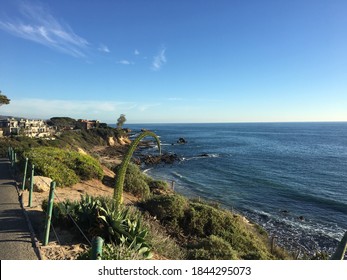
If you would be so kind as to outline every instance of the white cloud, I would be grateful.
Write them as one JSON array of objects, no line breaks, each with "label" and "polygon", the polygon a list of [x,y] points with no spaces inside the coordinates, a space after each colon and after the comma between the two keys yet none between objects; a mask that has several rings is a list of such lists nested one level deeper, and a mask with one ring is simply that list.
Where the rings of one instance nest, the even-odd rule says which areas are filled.
[{"label": "white cloud", "polygon": [[131,65],[135,63],[127,60],[121,60],[116,63],[126,65]]},{"label": "white cloud", "polygon": [[181,101],[184,99],[182,98],[176,97],[172,97],[167,99],[170,101]]},{"label": "white cloud", "polygon": [[2,107],[1,112],[2,115],[8,115],[22,117],[47,119],[56,116],[68,116],[74,118],[99,119],[103,121],[112,119],[117,117],[114,115],[118,112],[123,112],[137,108],[138,104],[131,102],[103,101],[87,100],[84,101],[80,100],[58,100],[36,99],[24,98],[26,99],[12,99],[10,104]]},{"label": "white cloud", "polygon": [[164,48],[162,48],[157,55],[153,58],[152,65],[152,70],[156,71],[160,70],[163,65],[167,62],[166,55],[165,56],[166,49]]},{"label": "white cloud", "polygon": [[139,55],[141,53],[136,49],[135,48],[134,55]]},{"label": "white cloud", "polygon": [[99,51],[107,53],[111,53],[110,52],[109,48],[105,45],[101,44],[99,48],[98,49]]},{"label": "white cloud", "polygon": [[1,115],[6,115],[18,117],[41,119],[48,119],[52,117],[66,116],[78,119],[97,119],[103,122],[115,122],[120,113],[124,113],[133,116],[142,116],[143,112],[149,113],[153,113],[152,109],[156,107],[160,107],[162,103],[140,103],[121,101],[111,101],[107,100],[103,101],[93,100],[62,100],[57,99],[51,100],[47,99],[27,98],[21,99],[11,99],[11,104],[1,107]]},{"label": "white cloud", "polygon": [[146,111],[154,107],[157,107],[161,105],[160,103],[156,103],[152,104],[146,104],[138,105],[137,108],[142,112]]},{"label": "white cloud", "polygon": [[38,43],[59,51],[66,53],[75,57],[85,57],[85,51],[89,44],[88,41],[74,33],[71,27],[63,22],[56,19],[47,9],[42,6],[22,3],[19,8],[19,10],[21,17],[18,19],[0,20],[0,29],[1,29],[15,36]]}]

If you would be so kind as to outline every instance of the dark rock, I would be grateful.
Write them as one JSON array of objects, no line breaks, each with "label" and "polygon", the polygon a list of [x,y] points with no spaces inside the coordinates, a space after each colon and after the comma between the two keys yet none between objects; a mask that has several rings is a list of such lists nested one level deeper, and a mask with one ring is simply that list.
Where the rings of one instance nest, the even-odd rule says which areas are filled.
[{"label": "dark rock", "polygon": [[205,153],[204,154],[200,154],[199,157],[209,157],[209,155]]},{"label": "dark rock", "polygon": [[185,144],[188,142],[183,138],[182,137],[178,139],[177,143],[180,144]]},{"label": "dark rock", "polygon": [[147,165],[150,165],[163,163],[168,164],[172,164],[176,161],[178,161],[180,160],[177,154],[170,154],[166,153],[162,155],[155,155],[157,156],[149,155],[144,155],[140,156],[140,158],[141,162]]}]

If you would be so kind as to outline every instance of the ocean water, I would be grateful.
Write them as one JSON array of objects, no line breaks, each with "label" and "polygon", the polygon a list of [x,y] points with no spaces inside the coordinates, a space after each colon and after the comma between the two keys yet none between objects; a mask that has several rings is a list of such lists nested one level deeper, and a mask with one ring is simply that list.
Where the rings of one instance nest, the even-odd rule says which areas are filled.
[{"label": "ocean water", "polygon": [[[223,207],[237,211],[264,227],[270,235],[276,237],[277,243],[293,251],[311,253],[324,250],[332,254],[347,228],[347,123],[236,123],[232,124],[157,124],[127,125],[134,130],[145,128],[153,131],[160,137],[163,151],[177,154],[182,160],[171,165],[153,166],[147,170],[148,174],[156,178],[175,182],[175,191],[190,197],[199,197],[220,203]],[[189,143],[182,145],[175,143],[182,136]],[[145,152],[156,153],[156,147]]]}]

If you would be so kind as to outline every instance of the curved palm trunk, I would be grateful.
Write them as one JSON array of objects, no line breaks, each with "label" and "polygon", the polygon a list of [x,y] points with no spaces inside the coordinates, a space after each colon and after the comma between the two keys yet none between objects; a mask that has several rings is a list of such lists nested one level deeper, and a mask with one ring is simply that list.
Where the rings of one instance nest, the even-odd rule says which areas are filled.
[{"label": "curved palm trunk", "polygon": [[144,131],[133,141],[124,157],[117,174],[116,182],[114,190],[114,200],[115,198],[117,208],[121,205],[122,201],[123,187],[127,168],[132,156],[138,145],[143,138],[148,136],[152,136],[156,141],[158,146],[159,152],[161,154],[161,150],[160,141],[158,137],[154,132],[148,131]]}]

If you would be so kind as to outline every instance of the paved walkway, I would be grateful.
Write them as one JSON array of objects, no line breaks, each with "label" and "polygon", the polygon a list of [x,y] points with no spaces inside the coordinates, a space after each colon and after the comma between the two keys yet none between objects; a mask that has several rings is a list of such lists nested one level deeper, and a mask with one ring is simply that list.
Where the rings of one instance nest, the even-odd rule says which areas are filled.
[{"label": "paved walkway", "polygon": [[0,260],[37,260],[38,258],[35,252],[28,224],[22,208],[21,209],[15,182],[12,178],[10,171],[10,162],[4,158],[0,158]]}]

